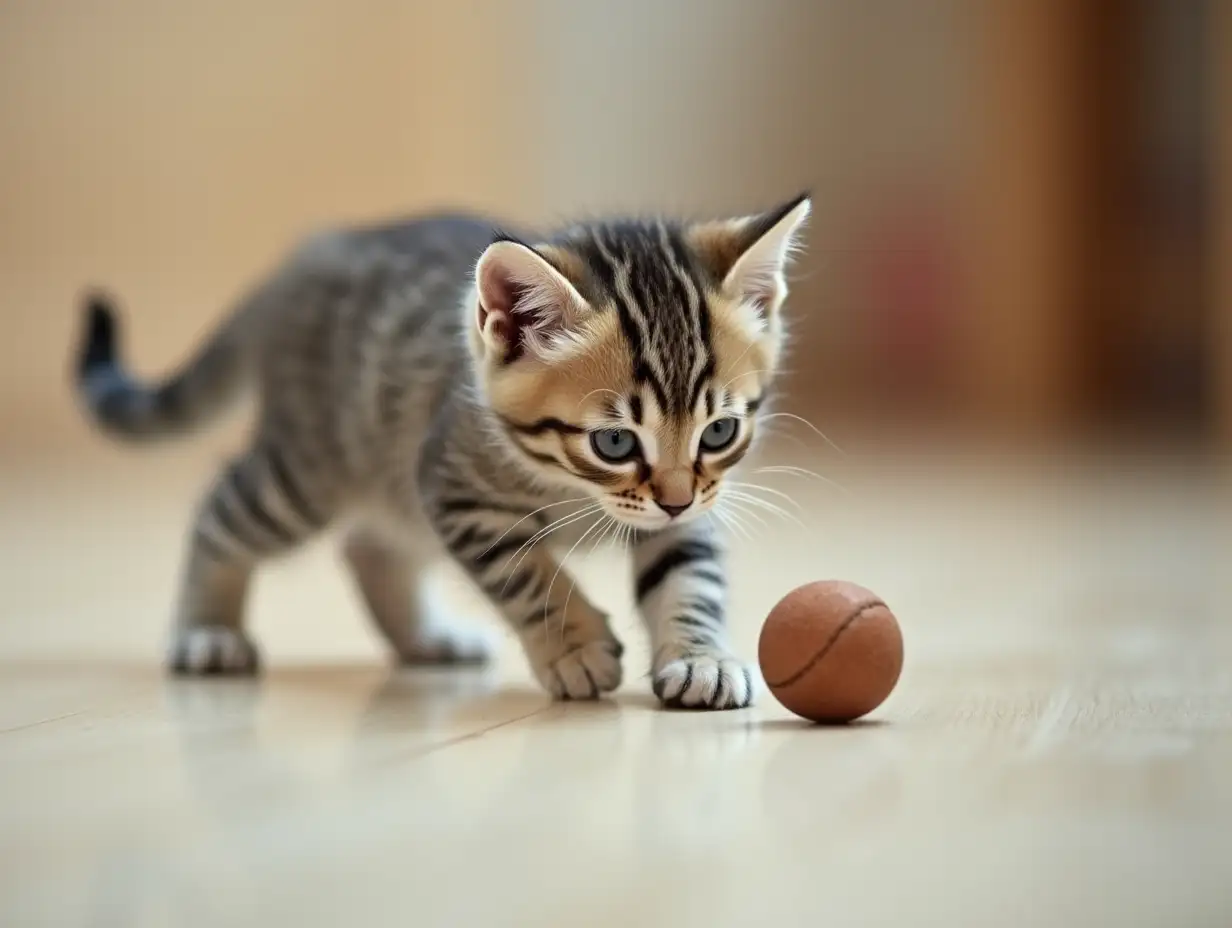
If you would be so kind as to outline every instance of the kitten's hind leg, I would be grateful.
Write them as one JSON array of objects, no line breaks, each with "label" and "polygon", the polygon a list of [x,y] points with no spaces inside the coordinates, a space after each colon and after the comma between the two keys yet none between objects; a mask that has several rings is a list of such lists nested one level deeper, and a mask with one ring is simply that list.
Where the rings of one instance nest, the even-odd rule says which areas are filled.
[{"label": "kitten's hind leg", "polygon": [[261,561],[290,551],[324,527],[323,501],[311,502],[287,455],[272,447],[257,447],[233,461],[219,476],[200,504],[190,539],[188,554],[180,587],[176,621],[168,662],[174,672],[198,675],[255,673],[259,666],[258,652],[243,630],[245,601],[253,571]]},{"label": "kitten's hind leg", "polygon": [[401,662],[408,665],[473,664],[488,662],[494,649],[491,637],[478,628],[450,616],[448,609],[432,592],[426,573],[428,561],[408,546],[399,545],[376,533],[361,528],[349,535],[345,543],[344,554],[372,619]]}]

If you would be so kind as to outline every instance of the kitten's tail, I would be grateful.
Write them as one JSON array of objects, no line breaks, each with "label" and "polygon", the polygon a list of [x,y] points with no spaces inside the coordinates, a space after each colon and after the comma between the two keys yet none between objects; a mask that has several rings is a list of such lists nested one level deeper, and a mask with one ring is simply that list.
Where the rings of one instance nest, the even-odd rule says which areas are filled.
[{"label": "kitten's tail", "polygon": [[148,384],[134,379],[125,369],[118,355],[118,316],[109,298],[94,292],[85,299],[85,323],[76,358],[75,375],[76,387],[93,419],[105,432],[129,440],[146,440],[185,434],[199,429],[232,404],[246,384],[248,366],[233,323],[227,322],[187,364],[160,383]]}]

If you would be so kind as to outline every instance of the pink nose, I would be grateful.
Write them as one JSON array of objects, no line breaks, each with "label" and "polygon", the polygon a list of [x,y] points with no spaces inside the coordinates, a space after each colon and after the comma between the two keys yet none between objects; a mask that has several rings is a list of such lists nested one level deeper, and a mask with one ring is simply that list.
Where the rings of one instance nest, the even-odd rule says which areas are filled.
[{"label": "pink nose", "polygon": [[690,507],[693,501],[694,489],[692,472],[685,468],[676,468],[662,474],[652,485],[653,496],[657,505],[671,517],[675,517]]}]

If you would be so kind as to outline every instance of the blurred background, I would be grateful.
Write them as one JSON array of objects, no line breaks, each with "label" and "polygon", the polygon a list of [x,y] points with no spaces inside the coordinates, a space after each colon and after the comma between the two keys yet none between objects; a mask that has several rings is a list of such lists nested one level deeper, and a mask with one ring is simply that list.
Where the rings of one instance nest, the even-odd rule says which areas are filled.
[{"label": "blurred background", "polygon": [[[1193,462],[1232,448],[1232,0],[0,0],[0,735],[0,924],[199,924],[214,911],[266,925],[368,910],[489,911],[530,924],[559,924],[569,899],[631,925],[698,914],[678,877],[705,881],[738,847],[753,864],[721,886],[719,917],[791,904],[828,872],[827,899],[955,924],[1000,924],[1011,910],[1042,924],[1228,924],[1232,480],[1211,491]],[[667,713],[582,714],[594,726],[532,722],[480,740],[487,718],[531,719],[517,690],[492,699],[384,673],[384,651],[334,553],[262,570],[251,611],[276,684],[248,692],[163,684],[159,673],[192,505],[246,422],[153,453],[104,442],[78,414],[68,374],[84,287],[104,284],[123,302],[127,361],[148,377],[178,365],[241,293],[305,234],[328,225],[457,207],[532,226],[608,211],[712,216],[767,209],[806,188],[814,191],[814,218],[789,305],[794,336],[783,403],[854,453],[845,461],[798,420],[775,420],[784,445],[771,447],[778,464],[774,504],[740,508],[731,610],[735,651],[753,656],[761,619],[785,589],[819,577],[851,577],[896,605],[910,654],[887,728],[840,736],[812,755],[783,727],[717,723],[689,735]],[[648,663],[623,565],[570,560],[629,646],[627,668]],[[505,635],[503,681],[531,681],[512,634]],[[499,805],[479,841],[457,823]],[[645,692],[629,671],[630,708]]]},{"label": "blurred background", "polygon": [[521,0],[517,3],[403,0],[218,0],[204,5],[141,0],[1,0],[0,30],[0,453],[57,452],[91,442],[73,407],[65,372],[82,287],[101,282],[121,295],[129,320],[128,357],[141,372],[157,373],[178,362],[238,293],[306,232],[328,224],[455,206],[535,225],[584,212],[659,210],[704,215],[763,209],[807,186],[815,192],[816,221],[797,275],[790,406],[855,443],[906,434],[912,441],[1127,442],[1207,449],[1232,436],[1232,183],[1227,172],[1232,141],[1232,4],[1218,0],[882,0],[866,3],[813,0]]}]

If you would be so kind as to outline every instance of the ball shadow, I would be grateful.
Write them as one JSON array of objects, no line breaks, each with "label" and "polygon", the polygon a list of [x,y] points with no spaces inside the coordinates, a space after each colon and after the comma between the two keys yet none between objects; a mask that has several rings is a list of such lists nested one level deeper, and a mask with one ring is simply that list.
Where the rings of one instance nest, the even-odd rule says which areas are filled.
[{"label": "ball shadow", "polygon": [[816,722],[799,718],[764,719],[755,723],[761,730],[768,733],[777,731],[796,732],[807,730],[833,731],[873,730],[892,726],[889,721],[882,719],[859,719],[848,722]]}]

